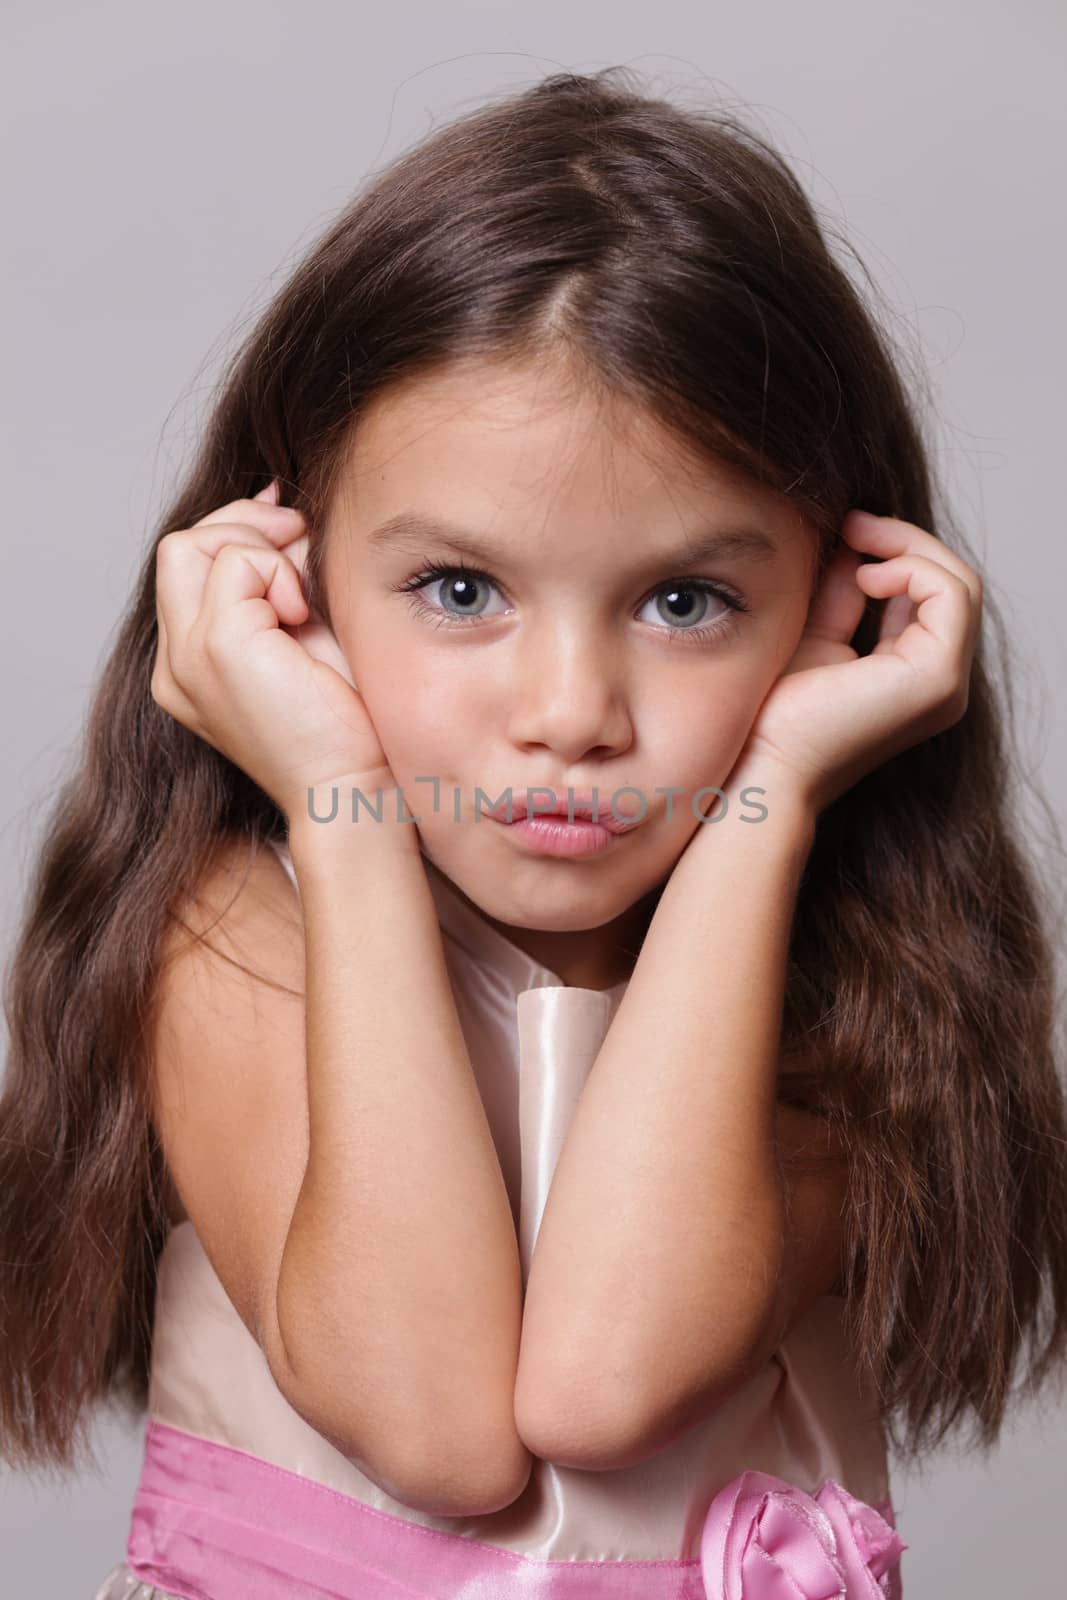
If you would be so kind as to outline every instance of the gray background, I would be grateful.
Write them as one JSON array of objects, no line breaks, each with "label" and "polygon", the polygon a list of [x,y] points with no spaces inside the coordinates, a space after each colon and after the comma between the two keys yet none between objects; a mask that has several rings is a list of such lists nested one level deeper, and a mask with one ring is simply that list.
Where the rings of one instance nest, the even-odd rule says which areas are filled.
[{"label": "gray background", "polygon": [[[165,9],[114,1],[6,7],[2,112],[5,122],[5,545],[3,879],[3,954],[8,951],[44,804],[79,735],[90,692],[155,518],[190,452],[219,361],[297,257],[370,171],[458,110],[553,71],[628,63],[661,93],[736,106],[785,149],[814,199],[842,225],[877,277],[899,327],[930,372],[939,458],[989,585],[1004,607],[1019,661],[1022,757],[1063,818],[1065,735],[1058,692],[1065,666],[1063,518],[1064,230],[1065,14],[1055,0],[872,5],[823,0],[794,3],[524,4],[294,5],[190,1]],[[931,1458],[920,1477],[894,1469],[908,1599],[1046,1596],[1063,1589],[1060,1484],[1067,1480],[1067,1408],[1019,1409],[999,1451],[987,1461],[955,1448]],[[53,1484],[0,1471],[3,1593],[84,1600],[123,1553],[141,1432],[103,1413],[95,1435],[104,1472]],[[1021,805],[1018,824],[1040,851],[1041,816]]]}]

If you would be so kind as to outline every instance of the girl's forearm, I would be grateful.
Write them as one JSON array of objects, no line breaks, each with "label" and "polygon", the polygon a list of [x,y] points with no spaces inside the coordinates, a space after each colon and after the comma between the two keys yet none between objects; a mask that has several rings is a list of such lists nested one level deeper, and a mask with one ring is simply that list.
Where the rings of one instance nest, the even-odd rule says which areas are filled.
[{"label": "girl's forearm", "polygon": [[584,1087],[550,1187],[528,1274],[516,1399],[520,1432],[536,1453],[563,1460],[575,1440],[587,1439],[591,1452],[641,1433],[641,1418],[687,1413],[696,1399],[708,1400],[731,1371],[738,1371],[759,1340],[771,1312],[784,1243],[784,1205],[775,1156],[775,1093],[789,933],[800,876],[813,839],[814,820],[807,807],[783,794],[760,823],[740,823],[730,811],[722,822],[701,824],[662,892],[629,985]]},{"label": "girl's forearm", "polygon": [[[513,1395],[521,1325],[522,1271],[509,1199],[452,996],[435,907],[413,824],[379,823],[362,813],[357,823],[302,821],[290,829],[290,847],[303,902],[306,948],[306,1041],[310,1155],[287,1238],[278,1283],[278,1322],[300,1392],[318,1396],[337,1436],[365,1446],[373,1460],[394,1463],[401,1483],[426,1482],[427,1509],[435,1498],[434,1477],[446,1472],[459,1506],[465,1493],[473,1509],[482,1486],[486,1509],[511,1502],[527,1478],[531,1459],[514,1426]],[[384,817],[396,817],[394,795],[385,794]]]}]

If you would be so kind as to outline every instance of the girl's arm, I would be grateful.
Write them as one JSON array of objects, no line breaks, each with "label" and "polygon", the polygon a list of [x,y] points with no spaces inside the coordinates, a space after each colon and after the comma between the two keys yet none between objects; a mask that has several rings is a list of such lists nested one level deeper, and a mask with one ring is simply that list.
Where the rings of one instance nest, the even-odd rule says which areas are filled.
[{"label": "girl's arm", "polygon": [[[306,1047],[310,1150],[281,1263],[277,1293],[278,1324],[298,1390],[315,1401],[328,1431],[375,1442],[379,1459],[409,1461],[409,1495],[425,1483],[425,1507],[446,1514],[446,1493],[463,1515],[498,1509],[519,1496],[532,1461],[515,1428],[513,1400],[521,1322],[521,1268],[510,1202],[455,1008],[433,899],[412,824],[376,823],[364,812],[357,823],[293,817],[289,843],[303,903],[306,947]],[[383,793],[383,817],[397,816],[394,792]],[[400,1418],[407,1419],[411,1442],[393,1438]]]},{"label": "girl's arm", "polygon": [[793,1316],[830,1288],[839,1273],[833,1215],[841,1206],[840,1177],[802,1190],[792,1221],[803,1231],[788,1240],[776,1152],[776,1085],[788,939],[799,879],[814,836],[814,811],[784,791],[767,799],[768,814],[760,823],[743,823],[729,811],[721,822],[701,824],[664,888],[628,987],[584,1088],[551,1184],[528,1275],[516,1393],[516,1419],[521,1436],[535,1454],[563,1464],[598,1469],[631,1464],[663,1447],[717,1404],[769,1356]]},{"label": "girl's arm", "polygon": [[[794,1320],[838,1279],[847,1149],[831,1151],[839,1176],[783,1185],[775,1156],[799,1147],[815,1118],[774,1112],[788,942],[795,899],[819,811],[890,757],[952,725],[963,715],[981,617],[982,583],[978,573],[917,525],[853,509],[846,517],[794,654],[764,700],[730,779],[731,793],[776,774],[763,821],[702,823],[664,887],[634,973],[582,1094],[554,1176],[529,1271],[516,1392],[516,1425],[534,1453],[577,1466],[621,1466],[655,1452],[710,1410],[773,1352]],[[867,598],[883,599],[878,642],[862,657],[851,647]]]},{"label": "girl's arm", "polygon": [[[160,540],[156,554],[158,644],[150,687],[157,704],[245,772],[289,820],[290,847],[302,898],[303,1060],[294,1051],[280,1002],[247,993],[230,1009],[214,966],[197,994],[201,970],[181,962],[182,980],[163,985],[158,1118],[168,1163],[212,1261],[290,1403],[398,1499],[433,1514],[467,1516],[499,1509],[518,1497],[533,1465],[514,1425],[513,1396],[521,1317],[521,1267],[508,1195],[455,1009],[433,899],[411,821],[404,823],[386,753],[330,627],[310,609],[300,581],[311,539],[303,516],[278,504],[278,480],[257,495],[232,502]],[[356,788],[382,798],[382,820],[315,822],[306,803]]]}]

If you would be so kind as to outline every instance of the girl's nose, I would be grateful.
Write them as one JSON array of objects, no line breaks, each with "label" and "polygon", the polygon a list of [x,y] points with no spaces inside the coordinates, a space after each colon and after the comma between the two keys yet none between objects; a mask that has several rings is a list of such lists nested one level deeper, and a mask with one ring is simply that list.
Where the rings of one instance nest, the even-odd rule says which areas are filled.
[{"label": "girl's nose", "polygon": [[552,750],[562,765],[571,765],[593,751],[603,758],[627,750],[633,736],[624,664],[619,650],[606,641],[588,635],[576,639],[571,629],[553,628],[527,640],[515,658],[517,681],[511,700],[510,735],[515,746],[542,746]]}]

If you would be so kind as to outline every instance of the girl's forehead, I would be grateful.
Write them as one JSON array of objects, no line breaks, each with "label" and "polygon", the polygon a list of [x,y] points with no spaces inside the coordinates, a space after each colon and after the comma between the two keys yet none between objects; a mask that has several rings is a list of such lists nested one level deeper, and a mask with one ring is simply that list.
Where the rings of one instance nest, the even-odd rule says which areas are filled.
[{"label": "girl's forehead", "polygon": [[581,498],[619,510],[635,504],[635,495],[654,505],[676,500],[682,520],[687,504],[700,511],[735,515],[745,510],[788,518],[791,507],[784,497],[724,462],[698,455],[691,445],[621,396],[606,397],[586,384],[558,383],[536,364],[506,367],[466,363],[391,387],[369,402],[354,423],[338,480],[339,500],[382,509],[397,495],[406,505],[389,505],[389,511],[406,510],[412,487],[432,485],[435,501],[488,498],[503,512]]},{"label": "girl's forehead", "polygon": [[492,370],[483,378],[466,371],[462,376],[424,380],[425,386],[412,385],[395,395],[385,395],[368,407],[354,426],[350,459],[356,473],[378,470],[400,454],[417,459],[457,451],[525,473],[531,481],[595,462],[603,472],[638,458],[681,469],[683,462],[672,463],[678,447],[649,419],[595,402],[588,393],[557,389],[538,374],[502,375]]}]

